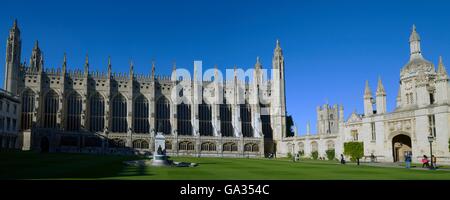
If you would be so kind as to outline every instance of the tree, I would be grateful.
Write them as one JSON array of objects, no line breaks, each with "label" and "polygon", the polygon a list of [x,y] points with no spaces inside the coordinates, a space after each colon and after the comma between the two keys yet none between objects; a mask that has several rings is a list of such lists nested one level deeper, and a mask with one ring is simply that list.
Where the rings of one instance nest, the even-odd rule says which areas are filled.
[{"label": "tree", "polygon": [[358,165],[359,165],[359,159],[363,157],[364,153],[364,151],[363,142],[348,142],[344,143],[344,154],[351,157],[351,160],[354,161],[356,160]]},{"label": "tree", "polygon": [[294,132],[292,129],[293,125],[294,125],[292,116],[290,115],[286,117],[286,136],[288,137],[290,137],[294,136],[295,133]]}]

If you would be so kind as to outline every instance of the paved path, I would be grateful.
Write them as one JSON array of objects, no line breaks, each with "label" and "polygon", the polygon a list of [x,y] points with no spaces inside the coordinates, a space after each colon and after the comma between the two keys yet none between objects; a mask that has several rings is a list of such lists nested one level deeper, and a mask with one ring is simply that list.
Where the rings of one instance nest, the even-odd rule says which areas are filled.
[{"label": "paved path", "polygon": [[[397,168],[405,168],[404,163],[380,163],[376,162],[374,163],[368,162],[366,163],[359,163],[362,165],[378,167],[382,167]],[[419,164],[415,167],[413,166],[412,165],[410,169],[417,170],[430,170],[427,168],[422,168]],[[436,170],[443,171],[450,171],[450,169],[448,168],[439,168],[439,164],[438,167]]]}]

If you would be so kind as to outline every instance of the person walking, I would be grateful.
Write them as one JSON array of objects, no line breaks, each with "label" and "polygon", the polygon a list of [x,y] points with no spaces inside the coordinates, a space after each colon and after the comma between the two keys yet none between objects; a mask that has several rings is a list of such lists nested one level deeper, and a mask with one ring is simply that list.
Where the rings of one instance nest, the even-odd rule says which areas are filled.
[{"label": "person walking", "polygon": [[436,158],[433,154],[431,158],[432,162],[432,168],[437,169]]},{"label": "person walking", "polygon": [[411,153],[406,153],[405,160],[407,170],[408,169],[410,169],[411,165],[412,156]]},{"label": "person walking", "polygon": [[422,168],[427,167],[429,167],[429,161],[426,155],[423,155],[422,162]]},{"label": "person walking", "polygon": [[341,164],[345,164],[345,160],[343,154],[341,154]]}]

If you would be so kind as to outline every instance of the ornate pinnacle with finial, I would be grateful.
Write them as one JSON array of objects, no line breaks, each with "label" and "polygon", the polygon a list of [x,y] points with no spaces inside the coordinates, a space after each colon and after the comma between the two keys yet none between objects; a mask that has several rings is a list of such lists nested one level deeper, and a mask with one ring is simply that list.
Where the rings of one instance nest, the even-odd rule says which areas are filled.
[{"label": "ornate pinnacle with finial", "polygon": [[88,65],[89,65],[89,59],[88,54],[86,54],[85,59],[85,64]]},{"label": "ornate pinnacle with finial", "polygon": [[154,78],[155,76],[155,62],[156,61],[152,60],[152,66],[151,73],[151,77]]},{"label": "ornate pinnacle with finial", "polygon": [[64,53],[63,62],[63,70],[62,68],[64,74],[66,71],[67,62],[66,53]]},{"label": "ornate pinnacle with finial", "polygon": [[39,49],[39,43],[37,39],[35,42],[34,50],[35,49]]},{"label": "ornate pinnacle with finial", "polygon": [[385,94],[385,90],[381,80],[381,78],[379,75],[378,79],[377,92],[376,90],[377,95],[383,95]]},{"label": "ornate pinnacle with finial", "polygon": [[438,72],[437,70],[438,74],[443,75],[447,75],[447,72],[445,66],[444,67],[442,56],[439,56],[439,57]]},{"label": "ornate pinnacle with finial", "polygon": [[366,80],[365,84],[365,88],[364,97],[369,98],[373,95],[372,94],[370,89],[368,80]]}]

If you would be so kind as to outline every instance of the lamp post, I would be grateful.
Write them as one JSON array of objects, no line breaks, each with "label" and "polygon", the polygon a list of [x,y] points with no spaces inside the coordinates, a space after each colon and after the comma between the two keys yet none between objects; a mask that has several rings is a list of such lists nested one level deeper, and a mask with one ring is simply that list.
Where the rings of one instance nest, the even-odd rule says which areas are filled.
[{"label": "lamp post", "polygon": [[435,139],[433,135],[430,134],[428,137],[428,140],[430,144],[430,156],[431,164],[430,169],[434,169],[433,160],[432,148],[432,144],[434,140]]}]

